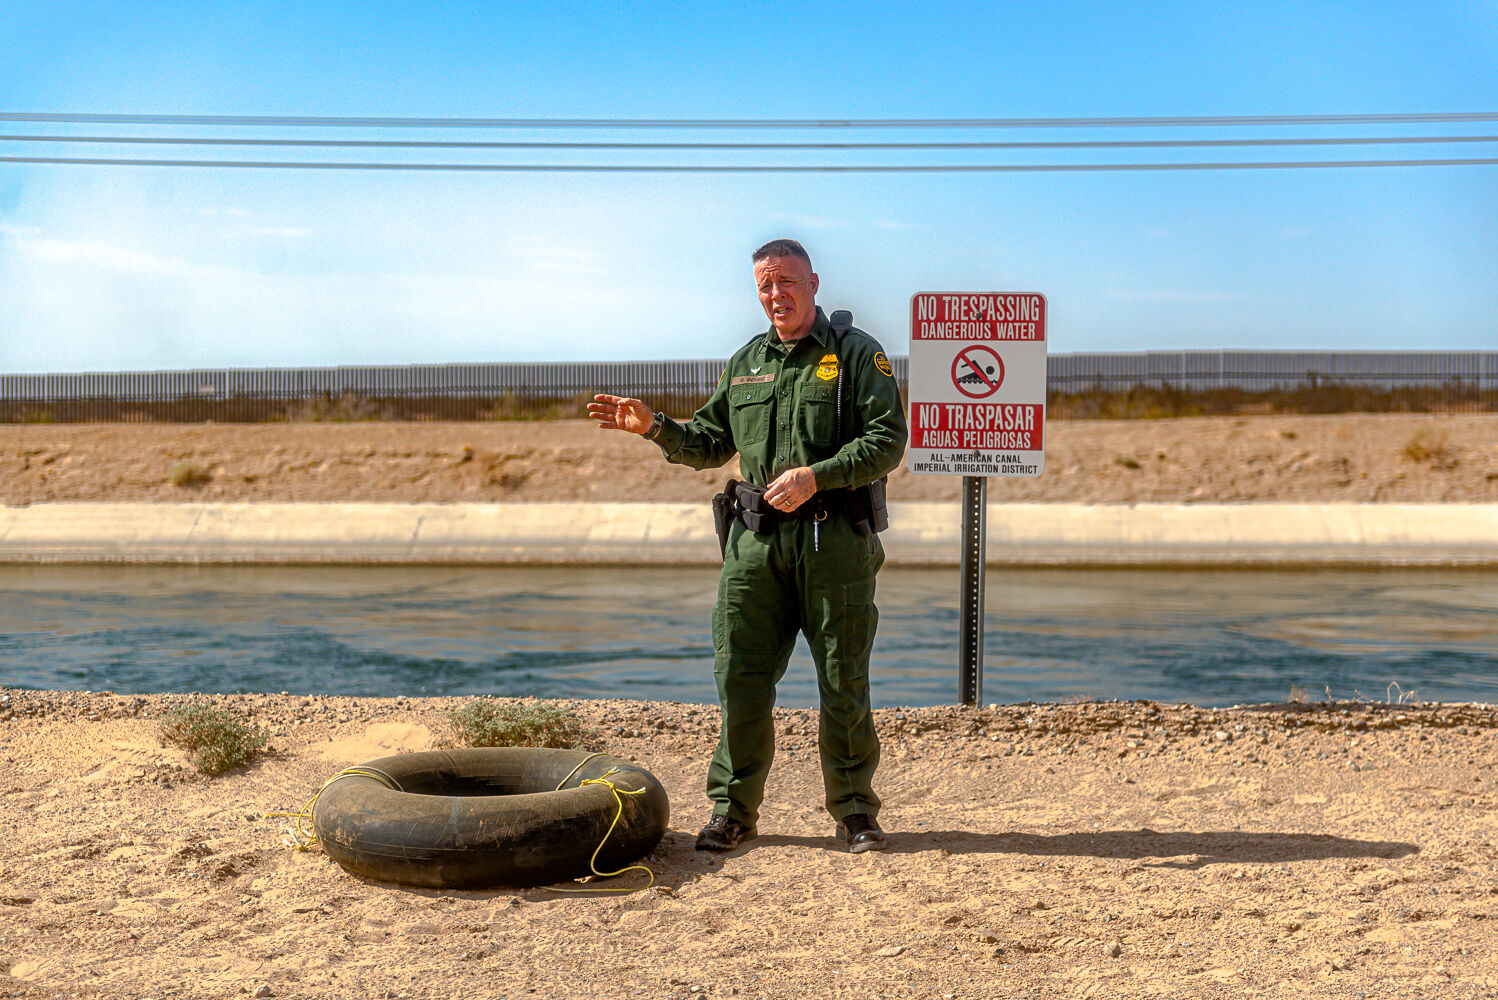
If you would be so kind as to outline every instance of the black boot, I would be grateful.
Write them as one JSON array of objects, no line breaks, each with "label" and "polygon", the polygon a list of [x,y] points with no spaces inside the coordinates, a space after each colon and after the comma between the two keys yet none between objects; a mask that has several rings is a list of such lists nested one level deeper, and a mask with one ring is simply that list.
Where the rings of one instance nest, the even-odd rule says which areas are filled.
[{"label": "black boot", "polygon": [[699,833],[695,846],[695,850],[728,851],[757,836],[757,829],[748,827],[725,815],[714,815]]},{"label": "black boot", "polygon": [[856,813],[845,817],[840,823],[851,854],[886,849],[885,835],[875,819],[868,814]]}]

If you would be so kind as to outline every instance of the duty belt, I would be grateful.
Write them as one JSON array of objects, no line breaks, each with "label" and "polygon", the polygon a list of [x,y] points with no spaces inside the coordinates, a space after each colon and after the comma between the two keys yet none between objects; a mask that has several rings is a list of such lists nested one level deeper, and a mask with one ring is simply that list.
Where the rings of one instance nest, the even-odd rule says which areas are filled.
[{"label": "duty belt", "polygon": [[771,506],[765,498],[765,488],[736,480],[730,480],[724,491],[732,501],[733,514],[750,530],[761,534],[771,532],[780,521],[805,519],[824,520],[829,514],[842,509],[845,491],[819,491],[793,511],[782,511]]},{"label": "duty belt", "polygon": [[884,479],[865,487],[819,491],[793,511],[787,512],[775,509],[766,501],[764,488],[730,478],[722,492],[712,498],[715,528],[720,544],[720,551],[725,551],[732,523],[736,520],[756,534],[771,534],[782,521],[808,519],[812,521],[814,546],[819,548],[820,526],[831,514],[845,514],[855,535],[867,536],[883,530],[889,524],[884,505]]}]

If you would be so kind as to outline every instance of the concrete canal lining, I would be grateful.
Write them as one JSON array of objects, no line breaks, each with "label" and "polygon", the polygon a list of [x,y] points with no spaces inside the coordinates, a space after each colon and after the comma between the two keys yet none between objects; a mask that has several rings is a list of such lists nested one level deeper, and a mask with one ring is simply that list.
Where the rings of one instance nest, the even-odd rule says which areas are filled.
[{"label": "concrete canal lining", "polygon": [[[248,563],[713,564],[720,559],[706,503],[514,504],[242,503],[126,504],[69,503],[0,508],[0,562]],[[987,561],[992,565],[1085,566],[1498,566],[1498,504],[1032,504],[989,505]],[[953,503],[892,503],[890,530],[882,537],[890,564],[944,566],[959,562],[960,509]]]}]

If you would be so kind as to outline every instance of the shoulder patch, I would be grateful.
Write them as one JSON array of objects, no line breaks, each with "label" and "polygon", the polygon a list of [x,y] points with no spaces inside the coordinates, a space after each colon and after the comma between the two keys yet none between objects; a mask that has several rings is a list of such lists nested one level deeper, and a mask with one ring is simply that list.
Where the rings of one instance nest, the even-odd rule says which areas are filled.
[{"label": "shoulder patch", "polygon": [[886,376],[893,377],[892,366],[884,353],[881,351],[874,356],[874,365]]}]

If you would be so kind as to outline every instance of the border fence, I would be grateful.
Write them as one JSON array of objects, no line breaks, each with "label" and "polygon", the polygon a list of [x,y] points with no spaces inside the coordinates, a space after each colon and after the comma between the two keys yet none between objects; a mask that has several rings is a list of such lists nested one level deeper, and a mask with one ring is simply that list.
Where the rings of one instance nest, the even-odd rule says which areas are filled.
[{"label": "border fence", "polygon": [[[494,363],[0,375],[0,422],[263,422],[289,420],[492,420],[582,416],[585,402],[598,390],[633,396],[674,414],[688,414],[710,395],[724,368],[724,360],[594,363]],[[1048,358],[1048,409],[1054,418],[1153,417],[1291,412],[1306,413],[1403,411],[1498,412],[1498,352],[1196,351],[1056,354]],[[890,359],[903,390],[908,358]]]}]

